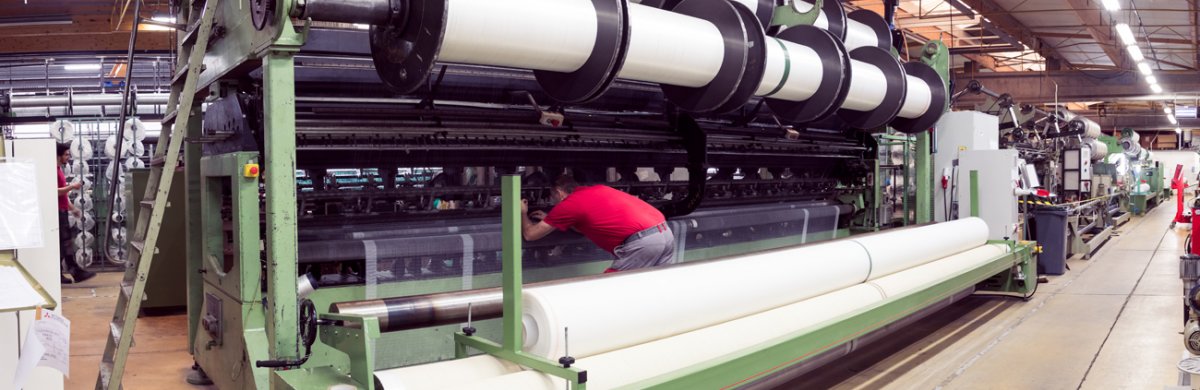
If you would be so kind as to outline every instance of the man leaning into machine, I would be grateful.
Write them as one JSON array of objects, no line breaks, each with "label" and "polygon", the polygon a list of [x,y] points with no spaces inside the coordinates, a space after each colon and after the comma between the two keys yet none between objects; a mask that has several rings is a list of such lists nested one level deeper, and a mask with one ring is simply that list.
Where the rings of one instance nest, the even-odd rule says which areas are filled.
[{"label": "man leaning into machine", "polygon": [[[527,202],[522,202],[522,232],[525,239],[531,241],[541,239],[556,229],[564,231],[574,229],[616,258],[606,273],[677,263],[675,252],[675,239],[661,212],[641,199],[605,185],[580,186],[571,175],[564,174],[558,178],[552,191],[552,197],[556,204],[548,214],[541,211],[528,212]],[[535,224],[531,218],[542,219]]]}]

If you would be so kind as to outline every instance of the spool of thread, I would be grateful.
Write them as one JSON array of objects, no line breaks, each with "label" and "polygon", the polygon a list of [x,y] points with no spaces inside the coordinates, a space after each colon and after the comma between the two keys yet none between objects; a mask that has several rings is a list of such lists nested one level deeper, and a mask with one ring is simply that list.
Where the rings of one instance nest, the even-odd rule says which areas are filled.
[{"label": "spool of thread", "polygon": [[445,0],[447,5],[445,31],[438,57],[440,61],[561,72],[572,72],[580,68],[591,54],[596,39],[597,27],[597,16],[591,2],[586,0]]},{"label": "spool of thread", "polygon": [[1091,150],[1091,159],[1094,161],[1099,161],[1105,158],[1109,153],[1107,144],[1096,139],[1091,139],[1087,141],[1087,142]]},{"label": "spool of thread", "polygon": [[1094,121],[1080,115],[1077,115],[1068,122],[1068,129],[1073,133],[1082,132],[1081,136],[1090,139],[1098,139],[1102,134],[1102,130],[1100,125]]},{"label": "spool of thread", "polygon": [[724,40],[718,28],[710,22],[692,17],[637,4],[630,4],[629,9],[631,31],[629,45],[624,64],[617,78],[689,87],[703,87],[716,77],[724,58]]}]

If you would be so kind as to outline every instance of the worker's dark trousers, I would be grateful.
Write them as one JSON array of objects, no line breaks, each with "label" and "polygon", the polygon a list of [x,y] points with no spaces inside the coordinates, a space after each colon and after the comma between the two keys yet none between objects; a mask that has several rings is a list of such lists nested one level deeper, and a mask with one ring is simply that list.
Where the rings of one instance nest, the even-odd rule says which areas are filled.
[{"label": "worker's dark trousers", "polygon": [[663,232],[643,237],[637,240],[615,247],[613,253],[617,257],[610,268],[619,271],[670,264],[676,263],[675,248],[675,237],[670,229],[666,228]]},{"label": "worker's dark trousers", "polygon": [[81,268],[75,260],[74,251],[71,250],[71,229],[68,220],[68,212],[64,211],[59,211],[58,215],[60,250],[60,256],[63,266],[63,273],[76,274]]}]

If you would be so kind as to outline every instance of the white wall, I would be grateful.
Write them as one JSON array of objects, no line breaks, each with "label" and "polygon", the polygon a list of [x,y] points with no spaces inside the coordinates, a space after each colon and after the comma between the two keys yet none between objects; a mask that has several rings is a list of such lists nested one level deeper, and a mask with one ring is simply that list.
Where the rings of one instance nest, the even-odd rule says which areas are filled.
[{"label": "white wall", "polygon": [[1174,174],[1174,170],[1177,164],[1183,165],[1184,173],[1184,177],[1187,178],[1189,183],[1195,184],[1197,173],[1195,165],[1195,158],[1198,154],[1193,151],[1184,150],[1182,151],[1152,151],[1151,159],[1157,161],[1161,162],[1164,170],[1165,187],[1169,188],[1171,179]]},{"label": "white wall", "polygon": [[[57,178],[55,156],[55,140],[49,138],[6,141],[5,149],[9,156],[34,161],[38,173],[37,192],[43,227],[43,247],[17,250],[18,260],[59,304],[61,313],[62,297],[59,277],[60,271],[56,190]],[[4,312],[0,317],[0,390],[11,387],[17,359],[17,314]],[[36,368],[25,389],[50,390],[62,390],[64,386],[63,374],[47,368]],[[34,312],[22,312],[20,316],[20,339],[22,343],[34,317]],[[75,326],[88,326],[76,322]]]}]

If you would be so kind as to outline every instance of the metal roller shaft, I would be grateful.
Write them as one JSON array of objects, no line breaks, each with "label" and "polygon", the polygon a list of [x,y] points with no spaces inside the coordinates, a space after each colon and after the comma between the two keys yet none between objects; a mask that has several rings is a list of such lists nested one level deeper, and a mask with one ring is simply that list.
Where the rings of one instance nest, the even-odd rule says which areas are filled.
[{"label": "metal roller shaft", "polygon": [[311,18],[319,21],[378,25],[388,23],[401,14],[402,8],[401,1],[395,1],[394,7],[391,0],[301,0],[294,3],[291,15],[303,19]]},{"label": "metal roller shaft", "polygon": [[[77,106],[93,106],[120,105],[122,102],[122,94],[87,94],[87,95],[36,97],[23,97],[19,96],[11,97],[11,107],[15,108],[32,107],[54,107]],[[135,96],[138,104],[167,104],[168,94],[140,94]]]}]

